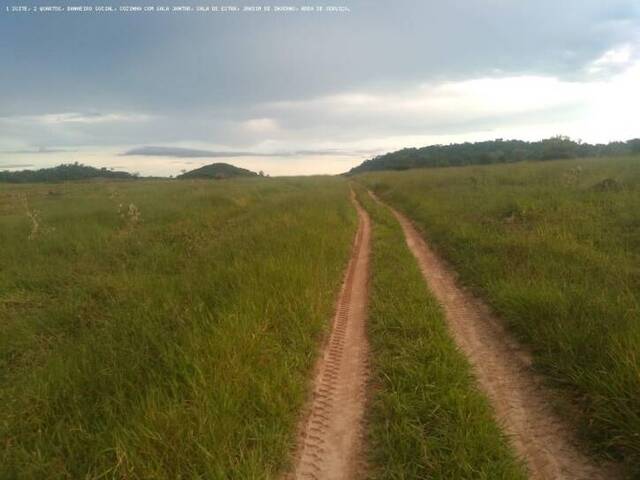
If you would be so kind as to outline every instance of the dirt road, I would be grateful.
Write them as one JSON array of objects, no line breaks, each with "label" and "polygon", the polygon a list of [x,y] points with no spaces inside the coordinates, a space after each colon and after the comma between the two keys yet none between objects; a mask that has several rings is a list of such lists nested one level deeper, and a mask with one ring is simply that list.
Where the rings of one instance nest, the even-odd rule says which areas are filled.
[{"label": "dirt road", "polygon": [[449,329],[459,348],[469,359],[480,387],[486,394],[492,403],[498,419],[518,453],[527,464],[531,479],[559,480],[564,479],[613,479],[619,476],[613,468],[598,466],[577,448],[570,427],[551,410],[550,405],[552,394],[543,384],[542,379],[531,370],[531,355],[509,335],[484,303],[458,286],[453,272],[446,263],[434,253],[407,217],[391,209],[402,226],[407,244],[419,263],[420,268],[431,290],[444,308]]},{"label": "dirt road", "polygon": [[365,405],[368,345],[365,330],[371,229],[368,215],[351,195],[358,213],[359,223],[352,257],[348,266],[345,279],[339,299],[329,339],[317,366],[310,412],[301,431],[295,470],[288,478],[301,479],[334,480],[358,478],[363,465],[361,460],[363,420]]}]

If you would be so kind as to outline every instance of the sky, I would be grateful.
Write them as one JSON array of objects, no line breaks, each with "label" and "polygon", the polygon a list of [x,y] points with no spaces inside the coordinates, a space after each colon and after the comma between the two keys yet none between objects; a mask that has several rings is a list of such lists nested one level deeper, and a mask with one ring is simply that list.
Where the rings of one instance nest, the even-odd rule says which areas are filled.
[{"label": "sky", "polygon": [[343,6],[341,12],[204,12],[23,13],[10,11],[12,6],[83,5],[83,1],[5,0],[0,8],[0,169],[44,168],[69,161],[162,177],[221,161],[273,175],[328,174],[341,173],[375,155],[405,147],[506,138],[536,140],[560,134],[594,143],[640,137],[640,1],[632,0],[353,0],[220,3],[209,1],[103,1],[85,3],[118,6],[166,5]]}]

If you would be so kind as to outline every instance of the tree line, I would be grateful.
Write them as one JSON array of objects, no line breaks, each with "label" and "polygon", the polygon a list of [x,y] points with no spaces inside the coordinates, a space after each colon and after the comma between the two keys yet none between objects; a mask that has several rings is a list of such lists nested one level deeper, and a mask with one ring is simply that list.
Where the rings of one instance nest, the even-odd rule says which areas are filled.
[{"label": "tree line", "polygon": [[0,182],[19,183],[54,182],[76,180],[84,180],[98,178],[121,179],[132,179],[137,178],[137,174],[131,174],[127,172],[119,171],[113,171],[106,168],[97,168],[77,163],[63,164],[50,168],[46,168],[35,170],[7,171],[0,171]]},{"label": "tree line", "polygon": [[497,139],[492,141],[443,145],[435,145],[419,148],[407,148],[375,157],[350,170],[350,174],[381,170],[402,170],[414,168],[456,166],[536,161],[590,157],[628,155],[640,153],[640,137],[624,142],[618,141],[605,144],[591,144],[573,140],[565,136],[557,136],[551,138],[533,142]]}]

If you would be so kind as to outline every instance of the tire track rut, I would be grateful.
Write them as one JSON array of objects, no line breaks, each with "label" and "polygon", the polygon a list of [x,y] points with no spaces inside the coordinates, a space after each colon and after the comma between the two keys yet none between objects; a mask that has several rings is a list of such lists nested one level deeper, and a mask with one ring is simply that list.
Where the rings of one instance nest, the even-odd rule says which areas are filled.
[{"label": "tire track rut", "polygon": [[368,345],[366,337],[366,314],[371,230],[369,216],[359,204],[352,190],[351,199],[358,213],[359,223],[352,255],[346,273],[328,341],[317,365],[310,411],[299,436],[295,470],[286,478],[321,480],[356,479],[365,467],[362,458],[363,419],[365,407],[366,393]]},{"label": "tire track rut", "polygon": [[457,286],[455,274],[445,262],[435,254],[408,218],[382,202],[370,191],[373,199],[389,208],[399,222],[405,234],[406,243],[416,258],[427,284],[443,307],[450,331],[458,346],[469,359],[480,387],[490,399],[499,422],[510,439],[516,451],[526,463],[531,480],[560,480],[564,479],[589,480],[609,480],[622,477],[619,471],[614,465],[598,465],[581,451],[577,445],[571,427],[553,411],[550,405],[554,394],[544,384],[542,378],[531,369],[532,357],[505,329],[484,303],[468,292]]}]

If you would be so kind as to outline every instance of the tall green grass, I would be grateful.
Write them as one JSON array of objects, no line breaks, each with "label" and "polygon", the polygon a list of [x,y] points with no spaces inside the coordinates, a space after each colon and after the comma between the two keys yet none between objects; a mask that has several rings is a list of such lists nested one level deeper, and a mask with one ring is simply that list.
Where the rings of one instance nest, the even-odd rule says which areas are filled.
[{"label": "tall green grass", "polygon": [[329,320],[348,257],[356,224],[345,181],[327,178],[315,179],[159,182],[108,182],[0,187],[0,479],[46,479],[151,478],[155,479],[274,478],[284,467],[295,433],[296,419],[308,389],[308,379],[319,339]]},{"label": "tall green grass", "polygon": [[554,382],[564,388],[570,400],[560,407],[579,414],[574,416],[596,452],[625,459],[636,475],[640,475],[640,157],[617,159],[579,160],[478,167],[420,170],[365,175],[361,179],[380,196],[413,218],[444,256],[452,262],[464,282],[484,296],[520,338],[534,349],[536,364]]},{"label": "tall green grass", "polygon": [[476,388],[470,374],[470,367],[463,355],[456,348],[446,329],[442,310],[428,290],[416,261],[406,245],[401,227],[388,210],[372,202],[370,198],[360,192],[360,199],[373,218],[373,242],[369,321],[373,387],[369,425],[369,444],[373,479],[525,479],[524,468],[516,459],[500,429],[494,420],[487,400]]}]

